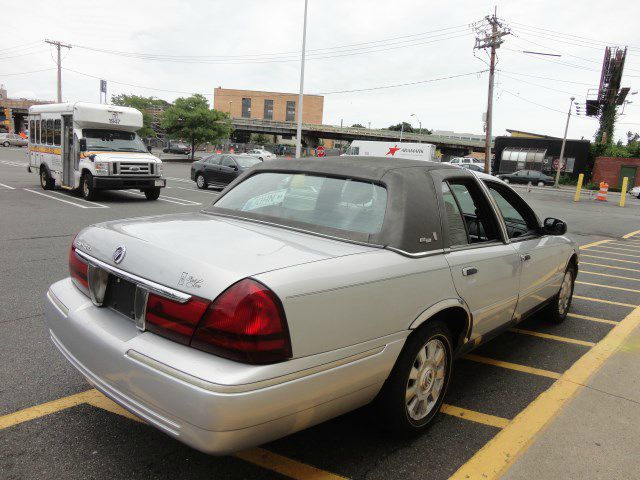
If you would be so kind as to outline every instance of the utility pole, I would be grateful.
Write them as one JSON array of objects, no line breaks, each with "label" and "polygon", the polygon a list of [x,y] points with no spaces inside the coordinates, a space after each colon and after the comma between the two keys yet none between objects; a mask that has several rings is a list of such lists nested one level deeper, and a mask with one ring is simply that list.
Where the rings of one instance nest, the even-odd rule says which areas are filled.
[{"label": "utility pole", "polygon": [[[497,14],[497,7],[495,7],[493,15],[485,17],[488,26],[483,21],[473,26],[477,33],[474,49],[490,49],[489,79],[487,109],[486,124],[485,151],[485,172],[491,174],[491,151],[493,100],[494,81],[496,50],[504,41],[502,37],[510,34],[510,30],[506,28],[498,21]],[[490,26],[490,30],[486,29]]]},{"label": "utility pole", "polygon": [[302,132],[303,101],[304,79],[305,59],[306,39],[307,17],[308,0],[305,0],[304,9],[303,34],[302,43],[301,63],[300,80],[300,85],[298,105],[297,131],[296,146],[295,158],[301,158]]},{"label": "utility pole", "polygon": [[51,44],[57,48],[57,99],[58,103],[62,103],[62,88],[61,59],[61,48],[65,48],[72,49],[71,45],[67,44],[64,44],[59,41],[45,40],[45,43]]},{"label": "utility pole", "polygon": [[569,123],[574,100],[575,100],[575,97],[570,97],[570,106],[568,112],[564,135],[561,147],[560,155],[557,166],[554,187],[559,189],[559,182],[561,169],[563,161],[565,147],[568,130]]}]

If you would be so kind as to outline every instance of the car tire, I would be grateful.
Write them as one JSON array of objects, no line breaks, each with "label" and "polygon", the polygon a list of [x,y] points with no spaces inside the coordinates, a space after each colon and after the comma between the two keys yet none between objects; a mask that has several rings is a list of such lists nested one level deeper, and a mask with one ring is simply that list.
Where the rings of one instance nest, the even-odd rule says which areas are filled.
[{"label": "car tire", "polygon": [[510,183],[508,178],[504,178],[502,179],[504,183],[508,183],[506,184]]},{"label": "car tire", "polygon": [[93,177],[91,173],[87,172],[88,173],[83,174],[81,178],[80,185],[80,192],[82,196],[85,200],[90,201],[95,199],[97,195],[97,191],[93,185]]},{"label": "car tire", "polygon": [[144,193],[147,200],[156,200],[159,198],[161,189],[160,187],[151,187],[153,188],[148,188],[143,190]]},{"label": "car tire", "polygon": [[546,185],[543,181],[539,181],[537,184],[538,187],[544,187]]},{"label": "car tire", "polygon": [[208,188],[208,184],[203,174],[197,174],[195,180],[196,184],[199,189],[206,189]]},{"label": "car tire", "polygon": [[41,165],[40,170],[40,183],[43,190],[52,190],[54,187],[54,182],[49,173],[48,169]]},{"label": "car tire", "polygon": [[400,435],[412,435],[424,431],[439,411],[445,396],[452,371],[453,361],[451,334],[449,329],[443,322],[433,321],[425,324],[410,335],[391,372],[376,400],[374,407],[377,411],[378,418],[382,419],[382,427]]},{"label": "car tire", "polygon": [[162,152],[165,153],[169,153],[167,149],[162,149]]},{"label": "car tire", "polygon": [[574,265],[570,264],[565,271],[560,289],[560,291],[553,297],[552,301],[547,308],[547,317],[552,323],[557,324],[562,323],[566,318],[571,305],[575,282],[576,270]]},{"label": "car tire", "polygon": [[3,147],[9,147],[10,145],[11,144],[7,141],[3,142]]}]

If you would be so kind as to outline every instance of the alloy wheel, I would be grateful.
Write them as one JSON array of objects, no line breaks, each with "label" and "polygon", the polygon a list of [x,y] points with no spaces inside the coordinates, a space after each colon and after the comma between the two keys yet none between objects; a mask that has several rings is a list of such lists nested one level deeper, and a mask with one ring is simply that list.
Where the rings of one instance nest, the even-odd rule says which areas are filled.
[{"label": "alloy wheel", "polygon": [[572,289],[572,275],[570,271],[567,271],[564,276],[559,294],[558,295],[558,311],[560,315],[564,315],[567,311],[571,299]]},{"label": "alloy wheel", "polygon": [[407,413],[412,420],[419,421],[427,416],[437,404],[444,387],[447,362],[446,347],[440,339],[432,338],[418,351],[408,377],[405,398]]}]

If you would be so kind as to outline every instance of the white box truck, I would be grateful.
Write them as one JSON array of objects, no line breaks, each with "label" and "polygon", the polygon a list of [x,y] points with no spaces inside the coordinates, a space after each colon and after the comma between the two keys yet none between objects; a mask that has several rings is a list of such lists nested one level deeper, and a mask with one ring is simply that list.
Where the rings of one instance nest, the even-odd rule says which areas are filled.
[{"label": "white box truck", "polygon": [[389,142],[354,140],[347,150],[344,156],[369,156],[399,158],[428,161],[437,161],[435,145],[426,143]]}]

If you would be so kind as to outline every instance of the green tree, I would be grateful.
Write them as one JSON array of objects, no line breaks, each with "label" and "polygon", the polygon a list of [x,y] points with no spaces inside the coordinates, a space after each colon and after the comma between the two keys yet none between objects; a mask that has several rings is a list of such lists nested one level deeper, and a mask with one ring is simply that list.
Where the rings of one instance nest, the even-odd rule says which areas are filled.
[{"label": "green tree", "polygon": [[407,122],[403,122],[396,125],[392,125],[387,128],[388,130],[397,131],[402,131],[407,133],[411,133],[415,132],[411,124]]},{"label": "green tree", "polygon": [[187,139],[192,146],[191,154],[192,161],[197,147],[205,142],[216,143],[223,139],[228,138],[233,128],[232,123],[227,113],[209,108],[208,100],[202,95],[196,94],[186,98],[177,98],[173,105],[166,109],[162,115],[161,126],[166,130],[168,138],[181,139]]},{"label": "green tree", "polygon": [[272,141],[272,137],[268,136],[264,134],[252,134],[250,138],[251,142],[258,145],[262,145],[270,143],[274,143]]},{"label": "green tree", "polygon": [[162,109],[167,108],[170,104],[164,100],[153,97],[146,97],[134,95],[121,94],[119,95],[112,95],[111,100],[111,104],[116,105],[130,107],[138,109],[143,114],[143,126],[138,132],[139,135],[144,138],[152,137],[153,138],[157,137],[157,133],[153,128],[154,123],[157,124],[157,118],[150,113],[151,109],[161,108]]}]

